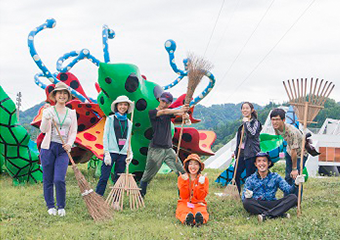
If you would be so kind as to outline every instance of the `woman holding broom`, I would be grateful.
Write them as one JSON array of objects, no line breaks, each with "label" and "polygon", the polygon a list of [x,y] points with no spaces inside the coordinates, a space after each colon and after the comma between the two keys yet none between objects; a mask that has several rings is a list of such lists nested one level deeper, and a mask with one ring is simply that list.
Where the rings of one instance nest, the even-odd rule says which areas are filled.
[{"label": "woman holding broom", "polygon": [[[238,158],[237,170],[235,180],[240,194],[241,188],[240,184],[242,172],[246,169],[246,178],[248,177],[256,171],[255,162],[256,155],[260,150],[260,145],[259,136],[262,129],[262,125],[257,118],[257,113],[252,103],[248,102],[244,102],[241,106],[241,110],[243,117],[243,124],[238,128],[237,137],[237,142],[235,151],[232,157]],[[237,156],[239,148],[240,146],[240,156]],[[240,136],[243,131],[243,137]]]},{"label": "woman holding broom", "polygon": [[180,174],[178,178],[178,185],[180,198],[178,201],[176,213],[176,218],[180,220],[184,224],[192,226],[194,225],[199,226],[206,223],[209,219],[209,215],[207,211],[207,204],[205,198],[208,193],[209,183],[208,179],[205,175],[201,175],[201,173],[204,169],[204,163],[201,162],[200,157],[196,154],[190,154],[183,162],[185,174]]},{"label": "woman holding broom", "polygon": [[127,158],[127,154],[130,136],[131,135],[132,125],[131,121],[127,118],[127,114],[132,112],[134,108],[133,102],[126,96],[123,95],[118,97],[111,105],[111,109],[114,114],[107,117],[105,124],[103,138],[104,154],[104,158],[103,162],[101,169],[101,175],[99,181],[97,185],[96,191],[99,195],[103,196],[111,171],[113,162],[115,162],[114,175],[113,182],[115,183],[119,177],[119,173],[124,173],[127,162],[128,164],[133,158],[132,152],[130,149],[129,158]]},{"label": "woman holding broom", "polygon": [[[71,100],[71,93],[66,84],[62,82],[58,82],[55,86],[54,90],[50,93],[49,98],[55,102],[55,106],[48,107],[44,109],[40,129],[45,135],[41,145],[40,157],[43,170],[43,188],[45,201],[50,215],[54,215],[65,216],[66,212],[65,211],[66,187],[65,178],[69,162],[69,158],[66,152],[70,152],[73,144],[76,138],[77,130],[77,122],[76,111],[70,109],[65,106],[68,101]],[[66,144],[63,144],[54,125],[53,120],[59,129],[60,134]],[[54,185],[56,190],[57,211],[55,207],[54,192]]]}]

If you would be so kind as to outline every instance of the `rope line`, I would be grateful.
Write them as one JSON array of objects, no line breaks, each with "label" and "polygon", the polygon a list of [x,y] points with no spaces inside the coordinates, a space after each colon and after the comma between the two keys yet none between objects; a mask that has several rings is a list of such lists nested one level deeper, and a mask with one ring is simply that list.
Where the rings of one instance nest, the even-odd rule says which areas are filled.
[{"label": "rope line", "polygon": [[[239,85],[236,88],[228,97],[226,100],[226,102],[230,99],[249,78],[257,69],[270,54],[278,45],[282,40],[288,33],[297,23],[309,9],[314,3],[317,0],[312,0],[311,2],[306,8],[294,22],[281,37],[262,59],[258,63]],[[219,82],[219,83],[223,81],[225,77],[225,75]],[[207,98],[206,100],[208,100]]]},{"label": "rope line", "polygon": [[226,0],[223,0],[222,4],[221,6],[216,20],[211,34],[207,45],[204,53],[204,58],[206,54],[208,49],[213,35],[217,25],[217,23],[220,17],[225,1]]}]

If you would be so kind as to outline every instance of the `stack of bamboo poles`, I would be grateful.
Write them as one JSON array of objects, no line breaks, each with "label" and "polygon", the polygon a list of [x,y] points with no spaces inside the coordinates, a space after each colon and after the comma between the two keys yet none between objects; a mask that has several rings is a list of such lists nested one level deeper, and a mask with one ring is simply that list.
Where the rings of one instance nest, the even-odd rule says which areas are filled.
[{"label": "stack of bamboo poles", "polygon": [[[106,204],[107,203],[116,210],[123,210],[124,200],[124,193],[126,192],[129,197],[130,209],[135,210],[145,206],[143,198],[140,192],[140,189],[137,184],[132,174],[129,173],[129,166],[130,162],[126,162],[126,173],[121,174],[117,181],[113,187],[106,200]],[[127,158],[129,157],[131,150],[131,145],[132,133],[129,139],[129,143],[127,152],[128,154]],[[133,125],[134,109],[131,116],[132,127]]]},{"label": "stack of bamboo poles", "polygon": [[[192,53],[188,53],[188,83],[186,95],[184,102],[184,105],[189,106],[191,100],[195,90],[198,85],[207,72],[213,68],[213,65],[207,60],[201,57],[197,56]],[[184,124],[185,120],[182,116],[181,130],[180,131],[178,144],[177,148],[176,163],[178,160],[181,143],[183,132]]]},{"label": "stack of bamboo poles", "polygon": [[[308,83],[307,78],[299,80],[298,79],[287,80],[287,85],[283,80],[283,84],[286,91],[289,99],[289,103],[293,106],[299,120],[303,124],[304,130],[303,140],[302,141],[300,161],[300,174],[302,174],[303,168],[303,160],[305,149],[306,139],[306,133],[305,133],[308,123],[313,123],[314,118],[316,117],[320,110],[324,108],[323,106],[333,89],[335,85],[331,82],[325,81],[325,84],[323,78],[318,85],[319,79],[317,79],[313,85],[313,78],[311,78],[310,85],[310,90],[307,95]],[[302,184],[301,182],[299,186],[298,203],[297,213],[299,217],[302,213],[301,206]]]},{"label": "stack of bamboo poles", "polygon": [[[67,153],[69,158],[71,162],[74,173],[83,198],[87,207],[88,211],[91,216],[95,221],[111,219],[113,216],[113,212],[102,197],[95,192],[93,190],[80,171],[77,167],[70,153],[68,151]],[[54,125],[63,144],[64,145],[66,144],[65,143],[56,124],[54,120],[52,119]]]}]

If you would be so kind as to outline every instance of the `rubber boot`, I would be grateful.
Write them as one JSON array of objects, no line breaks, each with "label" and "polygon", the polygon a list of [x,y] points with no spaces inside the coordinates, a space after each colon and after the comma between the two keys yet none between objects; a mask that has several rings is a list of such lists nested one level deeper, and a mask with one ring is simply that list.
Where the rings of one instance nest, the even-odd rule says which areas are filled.
[{"label": "rubber boot", "polygon": [[147,187],[148,183],[146,182],[141,181],[140,184],[140,188],[141,188],[140,192],[143,198],[145,197],[143,196],[145,196],[147,191]]}]

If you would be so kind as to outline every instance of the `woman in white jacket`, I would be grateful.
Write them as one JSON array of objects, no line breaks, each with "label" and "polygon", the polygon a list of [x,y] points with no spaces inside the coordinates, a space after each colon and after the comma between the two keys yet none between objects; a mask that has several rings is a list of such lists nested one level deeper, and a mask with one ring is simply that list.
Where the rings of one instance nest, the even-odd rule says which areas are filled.
[{"label": "woman in white jacket", "polygon": [[114,174],[113,182],[115,183],[118,178],[120,173],[124,173],[126,164],[131,162],[132,158],[133,158],[131,148],[130,149],[129,158],[127,158],[127,154],[130,136],[131,135],[132,125],[131,121],[127,118],[127,114],[132,112],[134,107],[133,102],[129,100],[127,96],[122,95],[117,98],[111,105],[111,109],[114,114],[108,116],[105,123],[103,138],[104,158],[103,162],[101,169],[101,175],[99,181],[97,185],[96,191],[99,195],[103,196],[112,168],[113,163],[115,163]]}]

